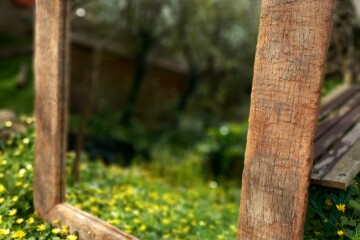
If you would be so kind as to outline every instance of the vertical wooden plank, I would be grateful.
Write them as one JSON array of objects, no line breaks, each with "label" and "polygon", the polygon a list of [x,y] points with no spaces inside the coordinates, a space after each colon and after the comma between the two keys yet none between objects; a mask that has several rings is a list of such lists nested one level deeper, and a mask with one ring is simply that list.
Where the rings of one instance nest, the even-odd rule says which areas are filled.
[{"label": "vertical wooden plank", "polygon": [[334,0],[263,0],[261,14],[260,29],[254,71],[254,75],[249,123],[249,129],[242,188],[239,223],[238,239],[265,239],[280,240],[303,239],[303,227],[306,213],[309,181],[312,165],[313,143],[321,87],[331,28]]},{"label": "vertical wooden plank", "polygon": [[66,141],[65,137],[67,123],[66,119],[67,113],[67,70],[68,66],[67,61],[68,52],[67,48],[68,22],[67,16],[69,0],[36,0],[36,22],[35,53],[36,105],[35,109],[36,123],[35,171],[34,182],[34,204],[37,212],[42,218],[55,205],[65,200],[65,162],[64,158]]}]

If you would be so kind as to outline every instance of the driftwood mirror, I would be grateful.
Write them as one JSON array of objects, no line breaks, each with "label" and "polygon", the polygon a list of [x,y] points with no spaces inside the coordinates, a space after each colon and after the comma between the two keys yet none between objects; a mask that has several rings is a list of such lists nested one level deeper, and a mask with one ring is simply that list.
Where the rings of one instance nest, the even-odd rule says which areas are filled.
[{"label": "driftwood mirror", "polygon": [[[329,39],[334,5],[334,0],[263,0],[261,18],[259,39],[257,48],[251,105],[248,142],[243,180],[238,239],[302,239],[307,203],[307,195],[312,162],[312,150],[323,71]],[[56,219],[69,226],[71,231],[78,232],[80,239],[112,240],[117,239],[136,239],[136,238],[70,205],[65,202],[65,154],[67,118],[67,102],[68,90],[67,79],[68,57],[69,10],[70,0],[36,0],[36,56],[35,63],[36,85],[36,144],[34,194],[34,202],[36,210],[41,218],[51,221]]]}]

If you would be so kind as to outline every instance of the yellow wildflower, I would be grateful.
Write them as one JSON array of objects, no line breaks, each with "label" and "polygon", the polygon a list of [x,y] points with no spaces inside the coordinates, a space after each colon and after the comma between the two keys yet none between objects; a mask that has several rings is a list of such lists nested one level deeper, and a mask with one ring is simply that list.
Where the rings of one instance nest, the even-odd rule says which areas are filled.
[{"label": "yellow wildflower", "polygon": [[37,226],[37,231],[44,231],[46,229],[46,225],[45,224],[41,224]]},{"label": "yellow wildflower", "polygon": [[344,232],[342,230],[338,230],[337,233],[340,237],[344,235]]},{"label": "yellow wildflower", "polygon": [[4,125],[6,125],[4,126],[9,128],[12,127],[13,124],[12,121],[6,121]]},{"label": "yellow wildflower", "polygon": [[112,225],[116,225],[120,224],[120,220],[116,219],[112,219],[114,220],[109,220],[108,223]]},{"label": "yellow wildflower", "polygon": [[52,233],[57,234],[58,234],[62,231],[61,230],[60,228],[54,228],[53,230],[52,228]]},{"label": "yellow wildflower", "polygon": [[10,232],[10,230],[8,229],[0,229],[0,236],[3,235],[8,235]]},{"label": "yellow wildflower", "polygon": [[17,211],[17,209],[11,209],[8,214],[9,216],[13,216],[16,215]]},{"label": "yellow wildflower", "polygon": [[67,240],[77,240],[78,239],[76,235],[70,234],[72,235],[68,235],[66,239]]},{"label": "yellow wildflower", "polygon": [[4,185],[0,184],[0,193],[2,193],[6,191],[6,187],[5,189]]},{"label": "yellow wildflower", "polygon": [[165,239],[169,239],[170,238],[170,234],[164,234],[162,237]]},{"label": "yellow wildflower", "polygon": [[326,199],[325,202],[326,205],[328,206],[332,206],[333,204],[331,200],[330,199]]},{"label": "yellow wildflower", "polygon": [[63,225],[61,229],[61,233],[62,233],[66,234],[69,233],[68,226],[64,225]]},{"label": "yellow wildflower", "polygon": [[31,124],[33,121],[33,119],[29,117],[27,117],[25,121],[26,121],[27,124]]},{"label": "yellow wildflower", "polygon": [[17,224],[21,224],[24,220],[23,218],[18,218],[16,221]]},{"label": "yellow wildflower", "polygon": [[164,218],[162,221],[163,224],[166,225],[170,224],[171,222],[171,220],[167,218]]},{"label": "yellow wildflower", "polygon": [[61,220],[56,220],[58,219],[54,220],[53,219],[52,224],[57,225],[61,223]]},{"label": "yellow wildflower", "polygon": [[23,169],[20,169],[17,175],[20,179],[21,178],[24,177],[26,173],[26,169],[25,168],[21,168]]},{"label": "yellow wildflower", "polygon": [[35,222],[34,218],[33,217],[29,217],[31,218],[28,218],[26,222],[29,224],[31,224]]},{"label": "yellow wildflower", "polygon": [[337,204],[336,206],[338,210],[338,211],[343,212],[345,212],[346,208],[345,204]]},{"label": "yellow wildflower", "polygon": [[199,221],[199,225],[202,226],[206,226],[206,223],[203,221]]},{"label": "yellow wildflower", "polygon": [[100,210],[99,211],[99,207],[95,206],[92,206],[90,209],[94,214],[98,213]]},{"label": "yellow wildflower", "polygon": [[141,225],[140,230],[140,231],[144,231],[142,232],[146,231],[147,228],[146,225]]},{"label": "yellow wildflower", "polygon": [[19,230],[15,232],[11,235],[11,238],[18,239],[23,239],[24,236],[25,238],[26,234],[23,230]]}]

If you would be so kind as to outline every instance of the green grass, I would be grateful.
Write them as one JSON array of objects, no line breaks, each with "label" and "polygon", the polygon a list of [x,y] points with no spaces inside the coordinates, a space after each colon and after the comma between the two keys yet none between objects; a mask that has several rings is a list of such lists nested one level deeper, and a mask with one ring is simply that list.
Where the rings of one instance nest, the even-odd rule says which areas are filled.
[{"label": "green grass", "polygon": [[[0,108],[6,108],[11,109],[20,114],[31,114],[33,110],[34,94],[33,80],[32,63],[32,57],[21,57],[17,58],[3,60],[0,60]],[[30,66],[31,71],[29,71],[29,78],[26,87],[23,89],[17,89],[16,84],[16,78],[20,68],[21,64],[26,64]]]},{"label": "green grass", "polygon": [[[144,169],[137,167],[126,169],[115,166],[105,167],[101,162],[86,162],[82,165],[81,172],[82,181],[79,185],[67,186],[67,200],[72,204],[103,219],[125,231],[134,235],[141,239],[153,240],[166,239],[235,239],[240,190],[236,188],[228,188],[217,186],[215,182],[202,182],[195,176],[192,186],[186,186],[179,184],[172,184]],[[25,135],[14,136],[11,140],[0,144],[2,148],[0,159],[1,174],[0,179],[0,239],[10,239],[12,235],[19,231],[26,233],[25,239],[54,239],[65,238],[68,233],[62,235],[51,233],[57,227],[62,230],[61,222],[55,228],[35,218],[32,202],[33,156],[33,149],[34,141],[33,126],[29,124],[29,132]],[[14,216],[8,215],[13,208],[17,211]],[[29,223],[27,220],[32,218],[36,219],[34,223]],[[43,223],[46,230],[38,230]],[[71,160],[73,154],[69,153],[67,157]]]},{"label": "green grass", "polygon": [[[85,161],[81,168],[81,183],[73,185],[68,184],[67,193],[67,200],[72,204],[105,220],[119,228],[140,238],[148,240],[169,239],[211,240],[216,239],[235,239],[240,193],[240,189],[218,185],[214,182],[203,181],[198,175],[198,170],[192,171],[193,167],[182,166],[186,160],[171,167],[171,175],[176,174],[176,165],[179,171],[188,170],[187,177],[193,176],[193,184],[182,185],[182,176],[177,183],[174,177],[170,183],[166,176],[161,177],[141,167],[122,168],[117,166],[105,166],[100,162],[91,162]],[[8,142],[0,142],[0,239],[10,239],[18,233],[26,234],[24,238],[14,239],[59,239],[66,238],[70,234],[65,226],[57,222],[54,227],[37,219],[32,206],[34,138],[33,125],[29,123],[29,119],[24,119],[28,126],[27,134],[13,136]],[[346,191],[326,188],[319,186],[310,186],[309,205],[305,227],[305,239],[327,240],[332,239],[359,239],[360,225],[360,178],[359,175]],[[68,152],[68,174],[73,155]]]}]

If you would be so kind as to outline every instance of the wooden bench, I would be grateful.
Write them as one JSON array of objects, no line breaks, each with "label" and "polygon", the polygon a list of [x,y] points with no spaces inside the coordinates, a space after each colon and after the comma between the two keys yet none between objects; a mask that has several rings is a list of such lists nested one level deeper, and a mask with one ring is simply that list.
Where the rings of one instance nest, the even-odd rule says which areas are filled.
[{"label": "wooden bench", "polygon": [[347,188],[353,179],[360,171],[360,88],[357,86],[349,86],[347,85],[339,88],[332,94],[325,98],[319,112],[318,121],[319,121],[316,133],[314,139],[314,163],[311,178],[311,182],[325,186],[343,189]]}]

